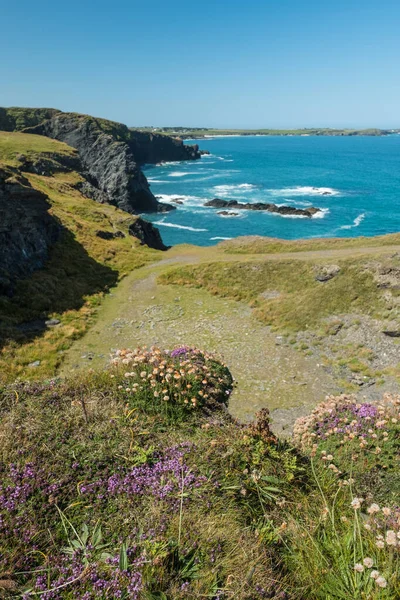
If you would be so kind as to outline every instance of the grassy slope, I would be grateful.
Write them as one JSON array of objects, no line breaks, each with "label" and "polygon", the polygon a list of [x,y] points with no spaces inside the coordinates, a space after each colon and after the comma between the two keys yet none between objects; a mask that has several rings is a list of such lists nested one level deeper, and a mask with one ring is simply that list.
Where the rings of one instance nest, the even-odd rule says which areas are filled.
[{"label": "grassy slope", "polygon": [[[230,264],[219,262],[176,268],[161,276],[160,282],[197,287],[204,287],[212,293],[219,295],[249,302],[257,309],[257,314],[264,322],[277,328],[299,331],[319,324],[324,318],[332,315],[359,311],[368,314],[373,314],[375,309],[383,309],[384,305],[371,274],[363,271],[362,261],[340,261],[341,273],[325,285],[315,280],[316,262],[297,261],[295,267],[293,262],[280,260],[270,261],[266,260],[259,263],[243,263],[237,262]],[[268,298],[268,291],[272,297]]]},{"label": "grassy slope", "polygon": [[262,237],[258,236],[252,237],[240,237],[233,240],[224,241],[219,244],[219,248],[228,254],[271,254],[293,252],[301,252],[325,250],[340,249],[374,248],[400,244],[400,234],[390,234],[382,236],[366,237],[344,238],[329,238],[294,240],[285,240],[277,238]]},{"label": "grassy slope", "polygon": [[[81,178],[77,172],[58,172],[52,178],[25,173],[32,186],[47,194],[52,205],[51,212],[65,226],[65,231],[53,249],[46,268],[33,274],[30,278],[19,282],[12,298],[0,297],[0,310],[2,325],[2,338],[7,340],[2,349],[0,359],[2,378],[11,380],[18,376],[39,376],[52,375],[62,359],[62,354],[72,341],[84,333],[93,321],[97,307],[104,293],[122,277],[133,269],[160,258],[159,252],[140,247],[138,242],[129,236],[106,241],[96,236],[98,230],[127,232],[129,225],[135,218],[111,206],[99,204],[83,196],[73,187]],[[63,155],[74,155],[75,151],[62,143],[42,137],[19,133],[0,132],[0,162],[17,167],[19,154],[60,160]],[[51,317],[61,319],[61,324],[37,336],[17,328],[20,323]],[[38,359],[42,362],[33,372],[28,365]]]}]

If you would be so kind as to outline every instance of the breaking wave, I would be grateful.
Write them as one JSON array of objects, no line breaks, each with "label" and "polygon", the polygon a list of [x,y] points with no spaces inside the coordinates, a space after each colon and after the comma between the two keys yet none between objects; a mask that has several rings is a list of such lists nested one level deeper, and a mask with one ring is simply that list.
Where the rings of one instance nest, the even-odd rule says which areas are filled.
[{"label": "breaking wave", "polygon": [[344,225],[339,228],[339,229],[343,230],[344,229],[351,229],[359,226],[366,216],[365,213],[362,213],[356,217],[351,225]]},{"label": "breaking wave", "polygon": [[291,187],[277,189],[269,189],[267,190],[271,195],[276,196],[287,196],[291,197],[296,196],[335,196],[340,195],[340,191],[333,188],[325,187],[299,186]]},{"label": "breaking wave", "polygon": [[207,229],[199,228],[194,228],[189,226],[185,226],[171,223],[164,222],[163,220],[159,221],[154,221],[153,224],[173,228],[187,230],[195,232],[205,232],[209,231]]}]

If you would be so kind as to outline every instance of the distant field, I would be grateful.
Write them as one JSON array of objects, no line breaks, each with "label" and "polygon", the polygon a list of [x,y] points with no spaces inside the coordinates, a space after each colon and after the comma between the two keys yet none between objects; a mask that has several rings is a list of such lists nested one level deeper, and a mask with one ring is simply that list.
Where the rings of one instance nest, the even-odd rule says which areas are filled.
[{"label": "distant field", "polygon": [[220,129],[173,127],[163,127],[159,128],[147,127],[134,128],[142,131],[158,133],[168,135],[178,136],[187,139],[194,138],[194,139],[211,136],[223,136],[232,135],[247,136],[251,135],[306,136],[379,136],[388,135],[392,133],[397,133],[397,131],[385,130],[374,128],[363,129],[359,130],[355,129],[339,129],[321,128],[297,129]]}]

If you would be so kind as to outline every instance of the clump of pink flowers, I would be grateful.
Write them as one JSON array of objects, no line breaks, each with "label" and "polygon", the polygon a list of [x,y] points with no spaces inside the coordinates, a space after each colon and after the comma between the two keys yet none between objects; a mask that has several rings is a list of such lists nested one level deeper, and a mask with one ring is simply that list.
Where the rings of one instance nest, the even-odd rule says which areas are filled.
[{"label": "clump of pink flowers", "polygon": [[[232,379],[226,366],[211,355],[194,348],[183,346],[170,351],[160,349],[156,347],[118,350],[112,355],[111,363],[123,377],[123,381],[117,387],[134,398],[146,395],[148,407],[150,405],[149,398],[158,406],[180,406],[186,409],[192,410],[214,402],[226,403],[232,390]],[[111,372],[111,377],[115,377],[115,372]]]}]

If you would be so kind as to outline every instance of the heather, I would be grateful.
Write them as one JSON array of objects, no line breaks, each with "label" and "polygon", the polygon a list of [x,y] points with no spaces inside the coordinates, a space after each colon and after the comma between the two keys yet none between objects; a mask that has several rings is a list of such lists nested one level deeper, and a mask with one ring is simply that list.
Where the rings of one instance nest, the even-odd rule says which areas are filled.
[{"label": "heather", "polygon": [[167,600],[200,598],[252,600],[267,598],[292,600],[343,599],[394,599],[399,597],[400,516],[397,498],[399,400],[386,395],[378,404],[360,404],[352,396],[330,397],[308,417],[297,422],[292,440],[280,440],[271,431],[268,410],[264,408],[249,425],[236,422],[227,411],[234,383],[228,368],[219,357],[186,345],[167,350],[154,347],[115,350],[108,370],[86,372],[71,379],[15,383],[2,389],[0,443],[0,597],[59,599],[132,598],[140,600]]}]

